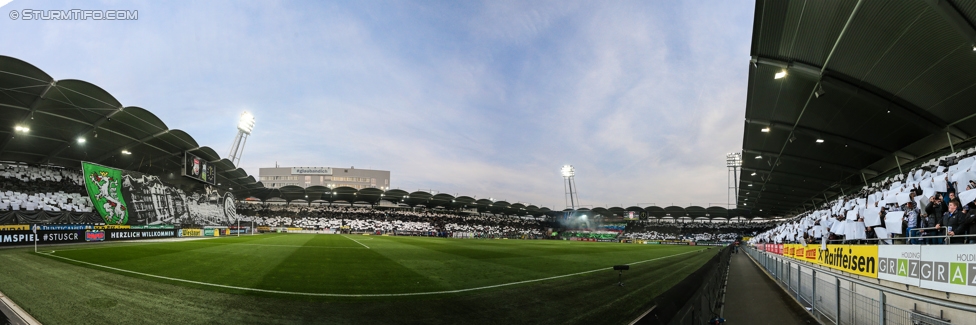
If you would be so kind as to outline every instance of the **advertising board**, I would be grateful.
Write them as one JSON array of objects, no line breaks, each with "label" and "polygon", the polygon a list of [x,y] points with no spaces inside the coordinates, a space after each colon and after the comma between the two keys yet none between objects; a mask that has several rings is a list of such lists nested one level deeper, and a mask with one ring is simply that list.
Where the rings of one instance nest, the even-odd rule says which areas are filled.
[{"label": "advertising board", "polygon": [[976,245],[928,245],[920,247],[920,254],[918,272],[920,287],[937,290],[962,294],[976,296]]},{"label": "advertising board", "polygon": [[33,231],[21,231],[8,231],[0,232],[0,246],[5,246],[28,245],[33,244],[36,238],[38,244],[67,243],[84,241],[83,235],[84,231],[68,230],[59,230],[51,231],[45,230],[37,231],[36,235]]}]

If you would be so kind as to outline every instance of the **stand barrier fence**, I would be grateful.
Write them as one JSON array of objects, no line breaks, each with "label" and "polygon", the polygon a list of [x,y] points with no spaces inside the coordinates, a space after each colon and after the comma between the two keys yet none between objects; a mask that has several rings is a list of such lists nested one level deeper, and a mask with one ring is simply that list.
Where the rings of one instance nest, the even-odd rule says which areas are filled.
[{"label": "stand barrier fence", "polygon": [[664,324],[664,320],[671,319],[665,324],[678,325],[695,325],[706,324],[711,319],[721,314],[720,310],[723,301],[731,254],[731,247],[726,246],[715,256],[707,262],[698,270],[664,293],[655,298],[654,307],[631,324]]},{"label": "stand barrier fence", "polygon": [[[957,324],[976,324],[976,306],[962,304],[936,299],[867,282],[810,266],[804,263],[763,252],[751,247],[747,247],[743,250],[776,280],[780,286],[790,294],[819,320],[825,324],[848,325],[934,325]],[[969,313],[968,318],[952,320],[918,310],[908,310],[888,304],[886,299],[894,295],[917,301],[916,308],[918,303],[934,305],[941,309],[954,309],[961,313]],[[862,292],[855,291],[877,292],[872,296],[867,296]]]}]

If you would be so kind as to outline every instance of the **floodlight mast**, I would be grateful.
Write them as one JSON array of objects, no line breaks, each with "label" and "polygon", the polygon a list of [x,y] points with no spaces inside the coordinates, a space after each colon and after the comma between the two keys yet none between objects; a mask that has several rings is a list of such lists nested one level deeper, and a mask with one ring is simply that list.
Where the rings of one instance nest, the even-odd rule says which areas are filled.
[{"label": "floodlight mast", "polygon": [[[739,182],[737,173],[742,165],[742,160],[741,153],[736,152],[726,154],[727,166],[729,170],[728,180],[729,180],[727,196],[728,200],[727,205],[729,209],[733,208],[733,202],[737,202],[738,198],[738,186]],[[735,199],[733,201],[733,194]]]},{"label": "floodlight mast", "polygon": [[238,132],[232,145],[228,158],[235,166],[239,166],[240,161],[246,141],[255,126],[255,118],[251,113],[244,111],[241,115],[237,128],[238,128]]},{"label": "floodlight mast", "polygon": [[564,185],[565,195],[567,206],[573,210],[575,210],[576,205],[580,203],[578,197],[578,193],[572,188],[576,185],[575,182],[575,168],[571,165],[564,165],[561,169],[561,173],[564,179]]}]

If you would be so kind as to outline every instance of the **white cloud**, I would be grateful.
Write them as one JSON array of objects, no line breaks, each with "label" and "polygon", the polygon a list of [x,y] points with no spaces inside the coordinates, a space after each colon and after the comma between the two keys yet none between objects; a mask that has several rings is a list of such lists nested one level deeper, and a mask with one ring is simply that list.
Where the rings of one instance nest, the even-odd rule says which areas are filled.
[{"label": "white cloud", "polygon": [[753,4],[746,2],[720,3],[624,2],[543,2],[487,1],[460,9],[421,7],[428,4],[383,6],[357,3],[263,3],[239,6],[222,3],[137,3],[141,20],[118,25],[83,22],[0,22],[0,37],[15,43],[30,42],[32,47],[15,47],[5,54],[24,59],[60,79],[77,78],[102,86],[126,105],[141,106],[157,114],[169,127],[182,129],[223,155],[232,141],[237,114],[246,109],[255,113],[258,124],[244,151],[243,166],[252,174],[277,162],[283,166],[323,165],[392,170],[393,185],[407,190],[426,189],[562,208],[563,190],[558,170],[563,163],[577,166],[581,200],[587,205],[694,204],[725,203],[726,187],[724,153],[740,149]]}]

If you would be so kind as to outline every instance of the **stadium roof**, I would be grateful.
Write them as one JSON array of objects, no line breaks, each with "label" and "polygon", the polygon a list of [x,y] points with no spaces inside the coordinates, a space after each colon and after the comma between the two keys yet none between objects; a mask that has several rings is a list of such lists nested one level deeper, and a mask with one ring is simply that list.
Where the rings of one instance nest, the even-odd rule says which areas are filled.
[{"label": "stadium roof", "polygon": [[916,1],[757,1],[754,24],[742,153],[743,161],[737,204],[757,215],[786,215],[801,212],[839,195],[859,190],[874,178],[881,178],[908,166],[916,166],[932,157],[972,144],[976,129],[976,66],[976,2],[926,0]]},{"label": "stadium roof", "polygon": [[143,108],[123,105],[110,94],[96,85],[80,80],[56,80],[43,71],[26,62],[8,56],[0,56],[0,161],[7,161],[80,167],[81,160],[163,177],[169,182],[186,187],[204,186],[203,183],[180,176],[183,152],[189,152],[207,160],[217,168],[220,187],[238,192],[264,186],[227,159],[222,159],[213,149],[200,145],[188,134],[180,130],[170,129],[155,115]]}]

